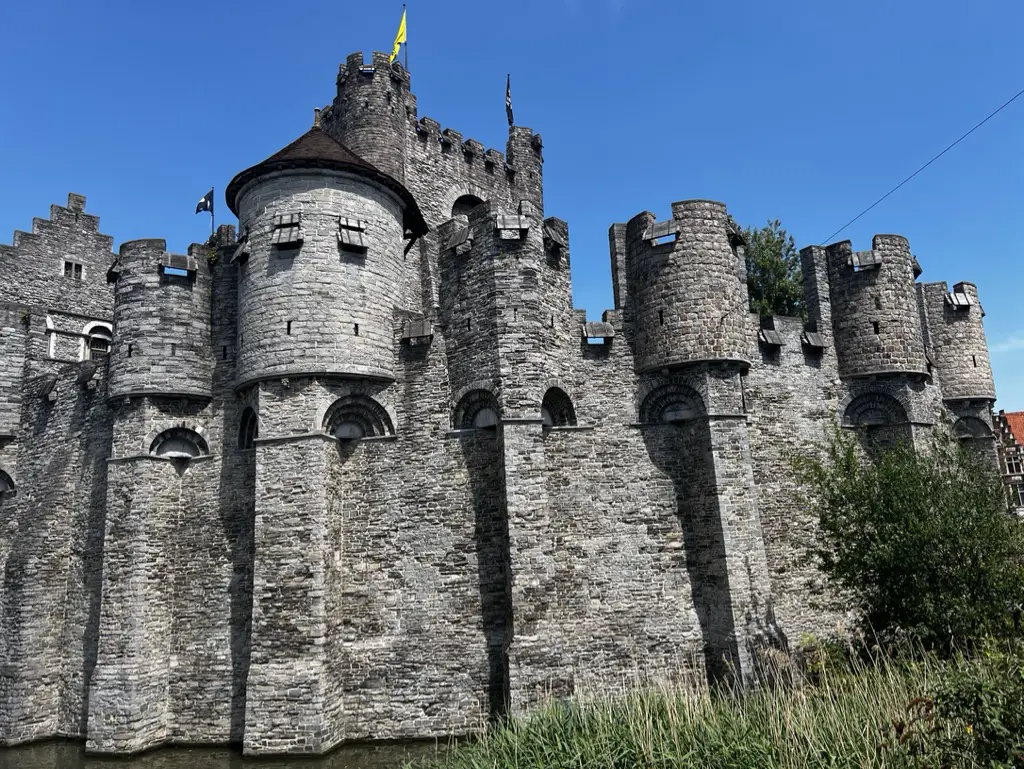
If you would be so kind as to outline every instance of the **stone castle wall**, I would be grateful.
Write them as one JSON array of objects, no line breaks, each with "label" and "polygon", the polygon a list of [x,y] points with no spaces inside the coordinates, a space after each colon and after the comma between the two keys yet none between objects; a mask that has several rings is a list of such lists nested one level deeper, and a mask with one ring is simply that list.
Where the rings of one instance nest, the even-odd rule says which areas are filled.
[{"label": "stone castle wall", "polygon": [[[859,429],[868,450],[900,438],[921,447],[945,426],[984,451],[991,450],[991,372],[975,286],[915,283],[918,266],[904,238],[879,235],[866,253],[846,243],[801,252],[808,318],[758,318],[748,313],[742,238],[721,202],[676,202],[667,222],[645,212],[609,231],[615,306],[597,322],[572,309],[568,224],[543,212],[542,142],[531,129],[514,126],[503,154],[417,115],[407,71],[351,56],[340,70],[336,100],[321,113],[323,129],[407,187],[431,229],[416,241],[404,237],[402,201],[371,178],[291,169],[257,179],[240,195],[242,236],[222,225],[212,242],[177,257],[158,239],[114,246],[78,194],[0,250],[0,564],[0,743],[76,736],[97,752],[128,753],[168,743],[241,743],[248,754],[321,753],[344,741],[464,735],[505,712],[524,710],[544,698],[690,676],[754,678],[759,654],[843,626],[822,604],[828,586],[799,556],[814,530],[792,471],[793,458],[815,453],[833,428]],[[284,250],[273,240],[281,216],[298,215],[302,241]],[[358,253],[340,245],[341,218],[364,223]]]}]

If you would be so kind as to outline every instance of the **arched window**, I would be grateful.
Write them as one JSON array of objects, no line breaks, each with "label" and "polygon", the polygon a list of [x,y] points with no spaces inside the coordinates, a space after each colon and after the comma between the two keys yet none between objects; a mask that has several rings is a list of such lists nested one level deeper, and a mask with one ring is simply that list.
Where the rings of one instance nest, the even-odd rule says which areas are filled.
[{"label": "arched window", "polygon": [[459,216],[467,216],[472,209],[482,204],[484,201],[472,194],[467,194],[459,197],[452,206],[452,217]]},{"label": "arched window", "polygon": [[12,478],[7,472],[0,470],[0,497],[5,496],[13,496],[16,492],[15,485]]},{"label": "arched window", "polygon": [[360,395],[349,395],[341,398],[334,402],[325,414],[323,428],[326,433],[333,436],[340,441],[353,441],[368,437],[394,435],[394,427],[390,416],[384,407],[368,396]]},{"label": "arched window", "polygon": [[882,393],[865,393],[853,399],[846,408],[843,418],[843,425],[850,427],[876,427],[906,424],[908,419],[905,409],[895,397]]},{"label": "arched window", "polygon": [[499,420],[499,410],[497,402],[493,394],[486,390],[480,389],[470,391],[460,401],[453,414],[453,428],[458,429],[483,429],[495,427]]},{"label": "arched window", "polygon": [[91,322],[82,330],[85,337],[83,341],[81,359],[100,362],[108,356],[111,348],[112,340],[112,329],[108,324],[100,322]]},{"label": "arched window", "polygon": [[679,383],[669,383],[656,388],[645,397],[640,409],[641,422],[649,424],[678,424],[694,420],[703,416],[705,412],[701,396],[689,386]]},{"label": "arched window", "polygon": [[172,459],[191,459],[208,453],[208,448],[204,439],[195,431],[185,428],[172,428],[161,433],[155,438],[150,448],[150,455]]},{"label": "arched window", "polygon": [[252,407],[247,407],[242,414],[240,422],[238,438],[238,446],[241,450],[254,448],[254,441],[258,436],[258,417],[255,411]]},{"label": "arched window", "polygon": [[957,438],[963,441],[974,439],[984,439],[992,437],[992,429],[982,420],[975,417],[964,417],[957,420],[954,426],[954,432]]},{"label": "arched window", "polygon": [[574,407],[568,395],[561,388],[553,387],[546,392],[542,402],[541,415],[544,427],[556,427],[573,426],[577,424]]}]

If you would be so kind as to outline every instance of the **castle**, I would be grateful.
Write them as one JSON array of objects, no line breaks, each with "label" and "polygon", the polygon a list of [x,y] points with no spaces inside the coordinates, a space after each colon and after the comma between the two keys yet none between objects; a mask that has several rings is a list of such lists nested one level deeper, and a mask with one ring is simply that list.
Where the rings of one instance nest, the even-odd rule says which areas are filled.
[{"label": "castle", "polygon": [[816,605],[823,581],[798,555],[813,521],[796,504],[790,457],[821,444],[831,424],[863,428],[870,446],[902,438],[919,445],[944,426],[985,452],[994,451],[991,410],[995,395],[976,286],[917,282],[921,270],[904,237],[878,234],[867,251],[845,242],[801,251],[807,319],[749,314],[742,235],[721,202],[677,201],[664,221],[645,211],[609,229],[614,305],[598,323],[572,307],[568,224],[544,213],[542,137],[515,125],[502,154],[418,114],[408,72],[380,53],[350,56],[339,70],[336,96],[305,135],[232,179],[225,196],[239,223],[179,256],[158,239],[113,244],[76,194],[0,248],[4,354],[0,371],[0,546],[4,567],[0,627],[0,740],[8,744],[57,736],[80,737],[96,752],[129,753],[168,743],[242,743],[247,754],[321,753],[346,740],[437,736],[471,731],[508,708],[519,711],[546,695],[674,676],[689,668],[750,678],[758,648],[834,629],[837,618]]}]

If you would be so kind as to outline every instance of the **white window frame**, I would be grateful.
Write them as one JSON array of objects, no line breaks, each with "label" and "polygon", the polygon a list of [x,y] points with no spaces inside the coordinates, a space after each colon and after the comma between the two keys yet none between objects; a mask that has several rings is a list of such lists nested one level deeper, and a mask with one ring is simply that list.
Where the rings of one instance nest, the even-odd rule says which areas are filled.
[{"label": "white window frame", "polygon": [[103,321],[94,321],[87,324],[82,331],[82,337],[80,341],[79,361],[91,360],[91,353],[89,344],[92,334],[95,329],[102,329],[106,331],[109,336],[111,344],[111,351],[113,344],[113,329],[111,324]]}]

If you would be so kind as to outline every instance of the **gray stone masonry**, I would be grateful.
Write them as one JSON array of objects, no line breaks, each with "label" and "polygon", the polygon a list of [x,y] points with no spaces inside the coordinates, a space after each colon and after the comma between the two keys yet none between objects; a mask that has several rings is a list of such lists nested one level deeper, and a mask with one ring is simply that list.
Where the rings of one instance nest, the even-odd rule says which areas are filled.
[{"label": "gray stone masonry", "polygon": [[882,234],[863,252],[846,242],[801,251],[807,319],[750,315],[741,236],[722,202],[674,202],[665,221],[645,212],[609,229],[614,306],[597,321],[572,308],[569,225],[543,211],[543,142],[532,129],[513,125],[501,152],[419,115],[408,72],[379,53],[351,55],[340,68],[333,102],[318,113],[319,128],[234,179],[230,204],[240,220],[184,254],[169,254],[163,239],[113,244],[76,194],[0,249],[0,743],[12,744],[60,736],[79,739],[95,753],[121,755],[169,744],[241,744],[246,755],[320,754],[346,741],[468,735],[506,712],[523,712],[544,699],[693,677],[755,679],[765,650],[796,648],[808,634],[842,632],[845,618],[828,610],[829,585],[801,556],[815,529],[790,465],[796,456],[816,456],[834,425],[857,432],[868,455],[899,439],[925,450],[940,429],[995,458],[991,411],[995,396],[976,286],[915,282],[920,268],[905,238]]}]

